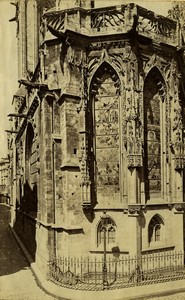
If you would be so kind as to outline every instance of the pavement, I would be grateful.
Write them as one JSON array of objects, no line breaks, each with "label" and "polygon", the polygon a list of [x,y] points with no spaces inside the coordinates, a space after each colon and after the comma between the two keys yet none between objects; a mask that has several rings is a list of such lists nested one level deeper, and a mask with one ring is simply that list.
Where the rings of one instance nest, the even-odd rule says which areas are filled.
[{"label": "pavement", "polygon": [[10,212],[8,207],[4,205],[0,205],[0,300],[52,300],[57,299],[45,293],[38,285],[36,279],[31,270],[28,262],[18,244],[13,235],[11,230],[9,226],[10,220]]}]

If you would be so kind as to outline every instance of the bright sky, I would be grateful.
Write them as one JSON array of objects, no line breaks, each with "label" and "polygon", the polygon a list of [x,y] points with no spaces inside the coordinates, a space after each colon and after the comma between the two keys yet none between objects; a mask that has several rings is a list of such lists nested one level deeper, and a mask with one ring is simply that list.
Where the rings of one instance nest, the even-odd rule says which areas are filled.
[{"label": "bright sky", "polygon": [[[15,0],[0,0],[0,58],[1,56],[0,63],[0,158],[6,156],[7,150],[7,146],[6,135],[5,130],[9,128],[8,118],[7,117],[8,113],[12,112],[11,102],[14,94],[18,88],[17,77],[17,51],[16,30],[16,26],[15,22],[9,22],[9,20],[15,16],[15,7],[9,3]],[[172,1],[138,1],[130,0],[132,1],[110,0],[96,0],[96,6],[107,6],[123,4],[131,2],[131,3],[135,2],[139,5],[151,10],[158,14],[166,16],[168,11],[171,7]]]},{"label": "bright sky", "polygon": [[148,9],[153,11],[157,14],[163,15],[166,16],[168,12],[168,11],[171,7],[172,1],[168,1],[164,0],[160,1],[151,0],[147,1],[143,0],[139,1],[135,0],[127,1],[129,0],[95,0],[95,7],[103,6],[107,6],[118,5],[128,3],[135,3]]}]

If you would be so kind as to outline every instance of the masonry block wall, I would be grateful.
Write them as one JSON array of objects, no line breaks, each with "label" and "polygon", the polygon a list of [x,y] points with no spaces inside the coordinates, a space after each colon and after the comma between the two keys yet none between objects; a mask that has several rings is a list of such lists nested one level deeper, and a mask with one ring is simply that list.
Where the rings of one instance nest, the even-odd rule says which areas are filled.
[{"label": "masonry block wall", "polygon": [[[184,164],[183,153],[184,105],[183,82],[178,74],[182,73],[178,58],[179,39],[176,34],[177,26],[175,21],[167,19],[168,26],[157,32],[155,26],[149,29],[151,13],[133,4],[125,6],[95,10],[78,7],[63,10],[64,6],[56,8],[54,2],[48,0],[48,11],[43,11],[42,5],[35,8],[32,1],[27,2],[33,14],[42,16],[40,33],[34,32],[30,16],[24,24],[25,5],[20,5],[22,14],[20,21],[24,23],[19,34],[19,43],[21,48],[22,76],[20,83],[25,89],[18,108],[19,114],[25,113],[25,118],[14,124],[18,133],[15,138],[16,158],[17,162],[14,167],[17,173],[14,200],[16,212],[15,226],[40,268],[47,272],[47,262],[54,257],[81,256],[103,256],[102,216],[106,210],[107,220],[107,252],[113,256],[113,249],[124,255],[138,255],[148,253],[184,250],[183,217],[184,206],[183,189],[183,172]],[[138,23],[134,28],[134,14],[138,14]],[[39,46],[31,41],[39,35]],[[39,49],[39,62],[37,62],[35,51]],[[101,21],[102,16],[107,22],[108,29]],[[25,71],[33,70],[31,77]],[[28,40],[23,39],[23,30]],[[179,232],[178,239],[176,233],[177,228]],[[156,22],[160,22],[156,16]]]}]

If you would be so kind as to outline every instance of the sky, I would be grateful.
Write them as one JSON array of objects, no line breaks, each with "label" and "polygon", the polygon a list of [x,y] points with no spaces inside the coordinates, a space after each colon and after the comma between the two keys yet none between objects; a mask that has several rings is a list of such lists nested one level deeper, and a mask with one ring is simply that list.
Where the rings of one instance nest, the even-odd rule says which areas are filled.
[{"label": "sky", "polygon": [[[12,103],[13,95],[18,89],[17,74],[17,51],[16,28],[16,22],[9,22],[15,15],[15,6],[11,5],[10,2],[14,2],[14,0],[0,0],[0,157],[7,157],[7,135],[5,131],[7,129],[9,129],[9,124],[7,116],[9,113],[13,111]],[[107,6],[123,4],[131,2],[132,3],[134,2],[141,6],[153,11],[158,14],[166,16],[168,11],[171,7],[172,1],[138,1],[130,0],[132,1],[122,0],[96,0],[96,6]],[[70,0],[67,1],[68,4]]]}]

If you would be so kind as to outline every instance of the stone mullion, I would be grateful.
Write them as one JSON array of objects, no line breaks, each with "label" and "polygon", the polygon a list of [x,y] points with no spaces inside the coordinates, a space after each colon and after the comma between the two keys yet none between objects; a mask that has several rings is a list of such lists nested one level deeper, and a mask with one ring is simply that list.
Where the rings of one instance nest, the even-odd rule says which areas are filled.
[{"label": "stone mullion", "polygon": [[40,158],[41,156],[40,165],[40,191],[41,189],[40,198],[42,201],[43,205],[42,206],[42,212],[41,221],[45,223],[53,223],[54,219],[53,195],[53,185],[52,174],[53,170],[52,165],[52,108],[50,103],[45,98],[42,103],[42,117],[41,122],[42,126],[41,130],[40,149]]},{"label": "stone mullion", "polygon": [[[139,73],[138,88],[138,106],[139,116],[138,120],[140,124],[140,138],[142,150],[142,158],[143,160],[143,155],[144,135],[144,99],[143,101],[144,93],[143,95],[144,87],[144,80],[142,75],[140,74]],[[145,186],[145,180],[144,167],[143,165],[140,171],[140,195],[141,203],[144,204],[146,203]]]},{"label": "stone mullion", "polygon": [[172,131],[171,133],[172,135],[172,140],[171,147],[173,156],[172,157],[172,178],[174,178],[174,180],[172,180],[172,202],[182,202],[183,200],[183,178],[182,174],[184,165],[183,151],[182,134],[182,108],[181,108],[179,96],[178,91],[178,79],[176,75],[173,71],[174,71],[172,68],[171,77],[171,84],[173,84],[174,88],[172,104],[171,109]]},{"label": "stone mullion", "polygon": [[37,206],[38,204],[37,211],[37,219],[39,220],[41,219],[42,203],[43,203],[42,200],[40,193],[41,195],[40,180],[41,180],[40,175],[40,158],[43,156],[40,156],[40,145],[39,141],[41,140],[41,104],[42,106],[41,101],[40,99],[40,103],[38,109],[37,119],[38,133],[37,131],[38,137],[37,146],[36,150],[37,156],[37,183],[38,199]]},{"label": "stone mullion", "polygon": [[126,109],[127,113],[126,117],[127,123],[127,153],[128,173],[127,171],[128,177],[128,204],[133,204],[137,202],[137,171],[134,165],[134,161],[133,150],[135,137],[135,122],[133,114],[134,114],[134,95],[133,91],[134,87],[133,76],[130,62],[127,63],[126,84]]},{"label": "stone mullion", "polygon": [[129,200],[130,203],[136,203],[140,202],[140,177],[138,167],[141,167],[142,163],[141,142],[140,132],[139,111],[139,100],[138,71],[137,73],[138,66],[138,62],[134,56],[133,60],[127,63],[126,84],[126,109],[127,113],[126,117],[127,123],[127,152],[128,174],[128,180],[129,188],[128,186]]},{"label": "stone mullion", "polygon": [[[122,200],[124,204],[128,202],[128,189],[127,184],[128,186],[127,179],[127,153],[126,149],[127,137],[127,133],[126,110],[126,98],[127,92],[126,94],[126,89],[124,88],[121,93],[120,100],[120,151],[121,155],[120,162],[120,182],[121,198],[121,202]],[[123,86],[125,86],[125,77],[122,77]],[[124,69],[126,69],[126,66],[124,66]]]},{"label": "stone mullion", "polygon": [[81,177],[81,189],[82,205],[85,209],[91,206],[91,192],[90,194],[91,184],[90,178],[89,171],[90,173],[89,166],[89,135],[91,131],[89,127],[90,123],[88,119],[89,115],[88,110],[90,113],[91,109],[89,102],[87,104],[87,99],[88,95],[87,90],[87,72],[86,68],[82,68],[82,100],[81,98],[82,106],[80,112],[79,111],[80,117],[80,133],[81,139],[80,137],[81,143],[80,141],[81,147],[80,163]]},{"label": "stone mullion", "polygon": [[171,135],[171,120],[170,116],[171,104],[171,97],[170,97],[167,92],[166,97],[166,119],[165,117],[166,125],[166,200],[169,202],[171,202],[171,189],[170,185],[171,171],[170,167],[171,155],[170,151]]}]

